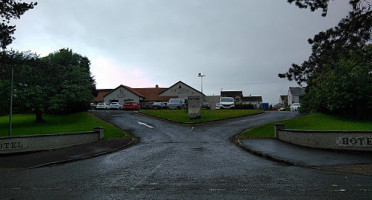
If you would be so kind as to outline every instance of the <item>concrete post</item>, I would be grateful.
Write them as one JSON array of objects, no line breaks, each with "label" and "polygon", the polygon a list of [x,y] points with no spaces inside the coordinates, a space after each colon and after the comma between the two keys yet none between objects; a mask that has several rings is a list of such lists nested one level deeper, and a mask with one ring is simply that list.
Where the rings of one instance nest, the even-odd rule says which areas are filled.
[{"label": "concrete post", "polygon": [[283,130],[285,128],[285,124],[281,123],[276,123],[275,125],[274,123],[275,134],[275,138],[279,138],[279,130]]},{"label": "concrete post", "polygon": [[99,139],[103,139],[104,135],[104,128],[102,127],[95,127],[94,126],[93,131],[98,132],[99,132]]}]

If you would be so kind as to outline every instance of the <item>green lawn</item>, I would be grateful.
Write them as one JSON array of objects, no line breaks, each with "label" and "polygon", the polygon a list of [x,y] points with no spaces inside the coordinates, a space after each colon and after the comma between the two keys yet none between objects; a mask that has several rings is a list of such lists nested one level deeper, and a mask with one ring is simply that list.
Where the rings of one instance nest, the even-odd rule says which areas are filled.
[{"label": "green lawn", "polygon": [[252,115],[261,113],[264,111],[258,110],[244,110],[228,109],[224,109],[222,110],[202,110],[201,113],[201,118],[195,119],[189,119],[187,110],[141,110],[141,113],[172,121],[176,122],[187,123],[196,123],[212,121],[237,117]]},{"label": "green lawn", "polygon": [[[96,118],[85,112],[76,113],[67,115],[44,115],[43,117],[46,123],[35,123],[35,115],[31,114],[19,114],[13,115],[12,122],[12,136],[26,135],[43,134],[63,133],[68,132],[93,131],[93,127],[99,126],[104,127],[104,138],[129,137],[131,136],[121,130]],[[0,137],[8,136],[9,116],[0,116]]]},{"label": "green lawn", "polygon": [[372,121],[356,121],[334,116],[319,113],[311,115],[298,118],[271,123],[256,127],[249,130],[241,135],[240,134],[240,138],[274,138],[274,123],[284,123],[286,128],[290,129],[313,130],[372,130]]}]

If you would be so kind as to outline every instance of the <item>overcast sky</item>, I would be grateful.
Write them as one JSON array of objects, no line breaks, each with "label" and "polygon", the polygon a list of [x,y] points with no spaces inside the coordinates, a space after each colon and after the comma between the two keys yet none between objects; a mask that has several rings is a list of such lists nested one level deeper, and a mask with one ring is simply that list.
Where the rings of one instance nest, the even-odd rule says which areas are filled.
[{"label": "overcast sky", "polygon": [[24,51],[29,50],[45,56],[62,48],[69,48],[91,60],[91,71],[95,78],[98,89],[115,88],[121,84],[133,87],[153,87],[157,84],[161,87],[169,87],[178,81],[182,81],[196,89],[201,90],[201,79],[197,76],[199,72],[206,75],[203,79],[203,92],[207,95],[217,95],[222,90],[236,90],[243,91],[243,95],[261,95],[264,102],[278,103],[279,95],[287,93],[288,87],[297,85],[293,82],[278,78],[276,74],[286,72],[293,62],[300,64],[309,57],[312,48],[306,41],[319,32],[335,26],[347,13],[350,8],[347,0],[331,1],[327,17],[321,17],[321,11],[316,12],[300,9],[284,0],[104,0],[39,0],[37,6],[23,15],[20,20],[15,21],[16,27],[15,40],[8,48]]}]

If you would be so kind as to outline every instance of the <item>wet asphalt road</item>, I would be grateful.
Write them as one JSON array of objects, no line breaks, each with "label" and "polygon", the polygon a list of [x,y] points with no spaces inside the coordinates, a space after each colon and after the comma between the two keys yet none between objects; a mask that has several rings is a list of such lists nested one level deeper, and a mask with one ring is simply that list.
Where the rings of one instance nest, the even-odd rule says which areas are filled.
[{"label": "wet asphalt road", "polygon": [[284,165],[257,157],[239,148],[229,140],[230,137],[247,129],[265,123],[294,117],[298,114],[291,112],[271,112],[260,115],[221,122],[211,123],[203,125],[187,126],[169,123],[141,116],[133,112],[107,111],[94,111],[95,115],[105,119],[140,138],[140,143],[127,149],[107,155],[81,161],[56,166],[4,173],[0,173],[0,199],[372,199],[372,178],[368,176],[345,174]]}]

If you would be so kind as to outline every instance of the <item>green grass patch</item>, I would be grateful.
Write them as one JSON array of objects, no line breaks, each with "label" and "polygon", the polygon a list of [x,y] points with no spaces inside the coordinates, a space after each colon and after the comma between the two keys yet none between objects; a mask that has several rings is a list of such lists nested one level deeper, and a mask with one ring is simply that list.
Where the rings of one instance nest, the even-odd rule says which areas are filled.
[{"label": "green grass patch", "polygon": [[[65,115],[43,115],[44,123],[35,123],[35,115],[31,114],[19,114],[13,115],[12,122],[12,136],[28,135],[43,134],[50,134],[70,132],[92,131],[94,126],[95,127],[99,126],[104,127],[104,138],[106,139],[111,138],[124,137],[131,137],[127,133],[115,127],[96,118],[85,112],[76,113]],[[9,116],[0,116],[0,137],[4,137],[8,136],[9,120]]]},{"label": "green grass patch", "polygon": [[251,129],[239,136],[241,139],[248,138],[274,138],[275,135],[274,130],[274,123],[285,123],[285,128],[289,129],[312,130],[372,130],[372,121],[358,121],[347,119],[340,117],[318,113],[316,114],[310,115],[293,119],[270,123],[260,126]]},{"label": "green grass patch", "polygon": [[226,119],[230,118],[246,116],[262,113],[264,111],[258,110],[244,110],[228,109],[224,109],[222,110],[202,110],[201,113],[201,117],[197,119],[189,119],[187,110],[141,110],[141,114],[142,113],[171,121],[183,123],[195,123],[206,122],[210,121]]}]

